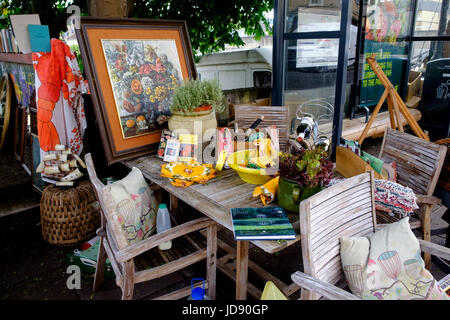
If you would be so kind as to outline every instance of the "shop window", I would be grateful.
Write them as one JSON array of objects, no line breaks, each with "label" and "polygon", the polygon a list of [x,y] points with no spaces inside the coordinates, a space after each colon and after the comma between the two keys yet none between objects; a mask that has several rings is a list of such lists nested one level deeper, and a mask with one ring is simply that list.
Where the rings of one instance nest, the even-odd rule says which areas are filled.
[{"label": "shop window", "polygon": [[324,6],[324,1],[322,0],[309,0],[309,5],[310,7],[317,6]]}]

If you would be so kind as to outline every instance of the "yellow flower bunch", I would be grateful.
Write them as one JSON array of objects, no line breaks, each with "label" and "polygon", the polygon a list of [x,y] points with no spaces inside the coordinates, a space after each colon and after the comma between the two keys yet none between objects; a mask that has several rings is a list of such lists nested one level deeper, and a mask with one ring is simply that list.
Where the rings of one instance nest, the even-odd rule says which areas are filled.
[{"label": "yellow flower bunch", "polygon": [[156,98],[158,101],[161,101],[165,99],[168,95],[168,91],[166,87],[162,86],[159,86],[155,88],[155,92]]},{"label": "yellow flower bunch", "polygon": [[145,91],[146,95],[151,95],[152,90],[149,86],[148,89],[147,87]]},{"label": "yellow flower bunch", "polygon": [[150,98],[150,102],[154,103],[156,100],[154,95],[150,95],[149,100]]}]

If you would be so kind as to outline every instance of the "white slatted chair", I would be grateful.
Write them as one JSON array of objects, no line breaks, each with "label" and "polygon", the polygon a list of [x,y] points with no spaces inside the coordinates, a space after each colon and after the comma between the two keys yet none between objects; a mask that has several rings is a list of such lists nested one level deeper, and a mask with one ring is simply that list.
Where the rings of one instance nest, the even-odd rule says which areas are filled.
[{"label": "white slatted chair", "polygon": [[[100,245],[93,287],[93,292],[97,291],[103,282],[106,257],[109,259],[116,276],[116,283],[122,289],[122,300],[129,300],[133,298],[134,284],[162,277],[193,264],[206,258],[207,268],[206,277],[207,297],[215,299],[216,278],[217,224],[212,220],[206,217],[199,218],[173,227],[167,231],[130,245],[117,245],[121,242],[120,230],[115,230],[116,225],[108,221],[108,213],[115,209],[108,197],[109,193],[104,193],[103,189],[108,187],[101,183],[96,174],[91,154],[85,155],[85,161],[90,179],[96,191],[101,207],[101,227],[96,231],[100,238]],[[157,247],[162,243],[166,242],[206,228],[206,248],[199,249],[195,252],[178,259],[147,270],[136,271],[134,258],[147,251]],[[190,285],[156,299],[180,299],[191,294]]]},{"label": "white slatted chair", "polygon": [[[338,300],[361,299],[341,288],[335,284],[345,284],[340,255],[340,237],[345,236],[365,236],[375,231],[376,227],[374,197],[373,172],[367,172],[345,180],[318,193],[300,203],[300,224],[302,253],[304,272],[298,271],[291,275],[292,280],[301,287],[301,300],[318,299],[322,296],[329,299]],[[450,249],[419,239],[422,251],[438,255],[446,259],[450,259]]]},{"label": "white slatted chair", "polygon": [[[431,218],[432,206],[435,204],[440,204],[441,200],[433,196],[434,191],[444,164],[447,150],[445,146],[424,140],[413,135],[398,131],[391,128],[386,128],[379,158],[388,163],[396,160],[398,173],[397,178],[397,182],[402,185],[411,188],[416,194],[419,207],[418,214],[420,219],[410,218],[410,224],[412,229],[422,228],[423,239],[427,241],[431,241]],[[398,221],[399,219],[383,212],[377,211],[377,224],[384,224]],[[430,270],[431,264],[431,256],[428,254],[424,254],[425,267]]]}]

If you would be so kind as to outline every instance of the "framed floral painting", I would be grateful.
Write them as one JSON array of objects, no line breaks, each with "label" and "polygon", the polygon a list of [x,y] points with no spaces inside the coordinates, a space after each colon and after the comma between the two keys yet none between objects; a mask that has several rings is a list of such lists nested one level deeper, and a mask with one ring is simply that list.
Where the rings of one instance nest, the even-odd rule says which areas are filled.
[{"label": "framed floral painting", "polygon": [[107,161],[110,164],[156,151],[160,140],[161,131],[167,127],[167,122],[170,115],[169,107],[171,103],[174,89],[187,79],[196,78],[196,74],[192,51],[185,21],[137,19],[103,19],[82,17],[77,36],[84,64]]}]

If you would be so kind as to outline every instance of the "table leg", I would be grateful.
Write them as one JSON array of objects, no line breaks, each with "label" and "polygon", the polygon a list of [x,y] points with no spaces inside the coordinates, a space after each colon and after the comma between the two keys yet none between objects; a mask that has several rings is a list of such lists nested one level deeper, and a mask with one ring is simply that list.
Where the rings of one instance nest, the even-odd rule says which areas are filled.
[{"label": "table leg", "polygon": [[236,300],[247,300],[247,293],[248,271],[248,257],[249,241],[237,241],[237,250],[236,255],[237,259],[236,264]]},{"label": "table leg", "polygon": [[178,198],[171,194],[170,195],[170,212],[174,212],[174,211],[178,210]]}]

